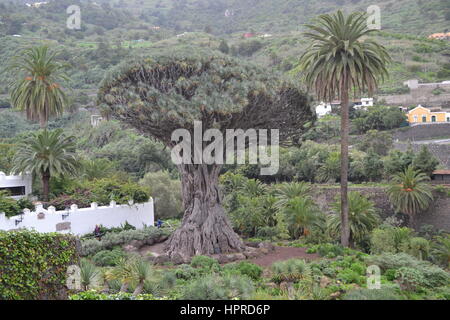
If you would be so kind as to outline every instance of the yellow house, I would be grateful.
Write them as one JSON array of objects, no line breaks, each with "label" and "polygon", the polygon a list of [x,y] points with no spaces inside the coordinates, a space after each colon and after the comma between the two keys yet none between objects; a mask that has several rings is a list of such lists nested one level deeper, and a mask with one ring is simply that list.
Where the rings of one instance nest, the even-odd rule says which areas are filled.
[{"label": "yellow house", "polygon": [[438,111],[434,112],[427,108],[423,107],[420,105],[413,109],[408,112],[408,121],[410,124],[427,123],[439,123],[450,122],[450,112]]}]

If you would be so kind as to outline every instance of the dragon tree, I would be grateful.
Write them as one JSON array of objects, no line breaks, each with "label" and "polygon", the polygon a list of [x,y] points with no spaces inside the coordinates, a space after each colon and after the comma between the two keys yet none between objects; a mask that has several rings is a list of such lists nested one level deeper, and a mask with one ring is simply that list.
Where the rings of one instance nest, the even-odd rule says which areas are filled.
[{"label": "dragon tree", "polygon": [[[123,64],[104,78],[99,91],[98,103],[110,116],[138,130],[141,134],[158,139],[169,148],[174,148],[178,143],[172,140],[172,133],[178,129],[185,129],[194,136],[194,121],[201,121],[203,129],[213,128],[225,133],[227,129],[268,129],[279,129],[279,140],[281,145],[286,145],[299,143],[303,134],[315,119],[308,96],[292,83],[275,75],[265,72],[257,67],[216,53],[189,54],[156,56]],[[239,236],[234,232],[221,203],[221,194],[219,188],[219,173],[222,167],[220,163],[209,164],[192,162],[177,165],[181,175],[184,215],[181,227],[175,231],[166,243],[166,252],[172,259],[177,255],[186,260],[195,255],[206,255],[241,252],[246,248]]]}]

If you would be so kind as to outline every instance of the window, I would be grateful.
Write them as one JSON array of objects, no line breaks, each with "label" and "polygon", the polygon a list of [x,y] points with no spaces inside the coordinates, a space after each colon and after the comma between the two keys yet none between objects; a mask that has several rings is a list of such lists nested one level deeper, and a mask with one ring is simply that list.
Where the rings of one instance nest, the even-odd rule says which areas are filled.
[{"label": "window", "polygon": [[415,115],[412,117],[414,118],[414,122],[418,122],[418,117],[419,116]]},{"label": "window", "polygon": [[18,187],[14,187],[0,188],[0,191],[9,191],[10,195],[13,196],[24,196],[25,194],[25,186],[22,186]]},{"label": "window", "polygon": [[432,116],[431,119],[432,122],[436,122],[436,116]]},{"label": "window", "polygon": [[422,122],[427,122],[426,116],[422,116]]},{"label": "window", "polygon": [[447,122],[450,122],[450,117],[447,117]]}]

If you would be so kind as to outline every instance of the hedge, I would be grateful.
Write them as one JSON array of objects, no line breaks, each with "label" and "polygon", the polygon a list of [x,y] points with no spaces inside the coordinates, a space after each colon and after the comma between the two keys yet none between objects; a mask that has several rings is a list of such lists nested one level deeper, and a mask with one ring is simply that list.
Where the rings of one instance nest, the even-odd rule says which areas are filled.
[{"label": "hedge", "polygon": [[0,300],[29,300],[52,299],[67,299],[66,276],[68,266],[78,264],[79,260],[77,245],[77,239],[73,236],[54,233],[38,233],[34,231],[16,231],[10,232],[0,231]]}]

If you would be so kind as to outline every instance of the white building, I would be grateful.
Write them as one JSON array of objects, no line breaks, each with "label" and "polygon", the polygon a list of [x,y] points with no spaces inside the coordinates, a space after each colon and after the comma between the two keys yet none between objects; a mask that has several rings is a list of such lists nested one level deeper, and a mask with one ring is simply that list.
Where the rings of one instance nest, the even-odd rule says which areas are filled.
[{"label": "white building", "polygon": [[326,103],[322,102],[317,106],[316,107],[316,113],[319,118],[331,113],[332,109],[331,103]]},{"label": "white building", "polygon": [[365,109],[368,107],[372,107],[374,104],[374,99],[372,98],[363,98],[360,100],[355,102],[354,104],[354,108],[357,109]]},{"label": "white building", "polygon": [[13,199],[18,200],[27,196],[32,193],[32,175],[28,174],[17,176],[6,176],[5,172],[0,172],[0,191],[6,190],[10,192]]},{"label": "white building", "polygon": [[24,210],[23,214],[7,218],[5,214],[0,212],[0,230],[9,230],[26,229],[44,233],[50,232],[69,233],[77,235],[84,235],[93,232],[96,225],[102,225],[108,228],[119,227],[127,222],[138,229],[142,229],[145,226],[154,226],[154,211],[153,200],[150,198],[149,202],[140,204],[129,203],[131,204],[118,205],[113,201],[107,206],[99,206],[93,202],[89,208],[78,208],[77,205],[72,205],[68,210],[56,211],[54,207],[50,207],[45,210],[41,204],[36,205],[34,213],[28,209]]}]

